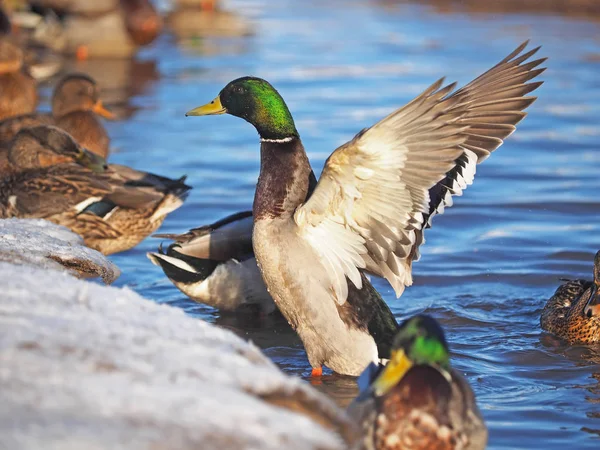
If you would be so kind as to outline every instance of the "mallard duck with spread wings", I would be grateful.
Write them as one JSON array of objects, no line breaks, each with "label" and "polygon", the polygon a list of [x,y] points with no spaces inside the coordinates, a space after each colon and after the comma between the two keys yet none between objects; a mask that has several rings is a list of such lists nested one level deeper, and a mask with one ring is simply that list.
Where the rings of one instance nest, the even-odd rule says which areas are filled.
[{"label": "mallard duck with spread wings", "polygon": [[397,325],[392,314],[364,276],[365,271],[385,278],[393,287],[398,297],[412,282],[412,263],[423,240],[423,229],[429,225],[432,218],[472,181],[476,165],[486,159],[514,130],[535,98],[526,96],[542,84],[530,81],[544,71],[538,67],[545,59],[529,61],[539,48],[524,53],[526,42],[494,67],[454,93],[455,84],[444,85],[441,78],[416,98],[369,128],[363,130],[331,154],[317,183],[291,114],[280,94],[266,80],[247,76],[230,82],[211,103],[189,111],[187,115],[229,114],[243,118],[254,126],[261,137],[261,167],[253,207],[254,222],[253,245],[257,262],[267,287],[279,309],[303,340],[314,375],[319,375],[324,364],[339,374],[358,375],[371,362],[386,357]]}]

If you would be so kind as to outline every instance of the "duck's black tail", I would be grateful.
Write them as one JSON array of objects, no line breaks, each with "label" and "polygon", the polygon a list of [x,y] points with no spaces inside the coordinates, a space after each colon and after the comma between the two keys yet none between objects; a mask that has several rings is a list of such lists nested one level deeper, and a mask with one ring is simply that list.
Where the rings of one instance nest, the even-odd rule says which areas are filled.
[{"label": "duck's black tail", "polygon": [[178,244],[169,245],[166,252],[163,251],[162,244],[158,247],[158,252],[150,252],[146,254],[152,263],[162,268],[168,278],[176,282],[187,284],[200,282],[209,277],[220,263],[213,260],[197,258],[183,254],[177,251]]}]

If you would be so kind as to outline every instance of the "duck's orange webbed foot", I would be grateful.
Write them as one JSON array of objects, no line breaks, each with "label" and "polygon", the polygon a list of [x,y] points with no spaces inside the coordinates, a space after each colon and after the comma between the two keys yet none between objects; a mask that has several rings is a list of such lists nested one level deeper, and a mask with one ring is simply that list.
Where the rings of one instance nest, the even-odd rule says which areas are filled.
[{"label": "duck's orange webbed foot", "polygon": [[321,377],[322,375],[322,367],[317,367],[319,368],[312,368],[311,377]]},{"label": "duck's orange webbed foot", "polygon": [[85,45],[81,45],[76,48],[76,50],[75,55],[77,60],[82,61],[87,60],[89,57],[89,50],[87,46]]}]

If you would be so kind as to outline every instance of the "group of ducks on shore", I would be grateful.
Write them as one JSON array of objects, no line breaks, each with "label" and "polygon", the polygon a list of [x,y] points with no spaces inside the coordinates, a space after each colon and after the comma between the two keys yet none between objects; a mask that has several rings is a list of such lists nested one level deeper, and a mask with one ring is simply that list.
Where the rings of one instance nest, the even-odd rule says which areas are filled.
[{"label": "group of ducks on shore", "polygon": [[[529,60],[539,48],[525,52],[526,42],[488,71],[459,90],[439,80],[413,100],[332,152],[318,181],[314,175],[291,114],[280,94],[263,78],[243,77],[230,82],[212,102],[187,112],[189,116],[231,114],[252,123],[260,137],[261,167],[252,211],[242,212],[180,235],[156,235],[175,242],[147,255],[186,296],[227,311],[256,310],[264,314],[279,311],[302,339],[314,377],[321,376],[323,365],[342,375],[360,376],[361,393],[348,410],[363,426],[365,449],[485,448],[488,434],[469,384],[450,366],[448,346],[440,325],[428,315],[418,315],[399,324],[366,275],[385,277],[399,297],[412,282],[412,262],[418,259],[425,228],[473,181],[476,165],[486,159],[512,133],[535,98],[527,96],[542,84],[532,80],[544,71],[538,67],[546,59]],[[0,66],[13,68],[0,76],[3,110],[0,119],[0,217],[43,218],[68,227],[83,237],[87,245],[107,255],[132,248],[159,227],[168,213],[181,206],[189,190],[184,177],[175,180],[107,162],[111,142],[99,117],[112,118],[101,104],[97,84],[87,76],[74,73],[63,78],[54,89],[51,114],[35,113],[35,106],[23,110],[19,103],[30,104],[31,90],[10,87],[28,76],[23,73],[20,49],[7,39],[0,40]],[[543,310],[541,327],[573,342],[600,342],[600,251],[594,262],[594,282],[570,281],[559,288]]]}]

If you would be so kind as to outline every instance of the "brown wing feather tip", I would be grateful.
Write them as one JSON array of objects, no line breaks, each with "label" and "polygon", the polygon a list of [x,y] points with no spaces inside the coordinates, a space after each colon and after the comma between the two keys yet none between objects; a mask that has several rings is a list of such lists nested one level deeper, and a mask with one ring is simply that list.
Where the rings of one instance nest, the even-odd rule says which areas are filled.
[{"label": "brown wing feather tip", "polygon": [[542,46],[538,46],[538,47],[533,49],[513,60],[509,63],[518,65],[532,56],[538,52],[541,47]]},{"label": "brown wing feather tip", "polygon": [[523,51],[527,46],[529,43],[529,39],[521,44],[507,56],[502,60],[495,66],[491,69],[493,69],[512,60],[512,59]]},{"label": "brown wing feather tip", "polygon": [[[538,65],[543,63],[547,61],[548,59],[548,57],[543,57],[536,60],[532,61],[526,64],[534,64]],[[523,67],[527,66],[525,65],[521,66]]]},{"label": "brown wing feather tip", "polygon": [[447,91],[447,94],[446,93],[443,95],[446,95],[454,91],[457,85],[457,83],[456,81],[449,84],[443,88],[439,90],[440,93],[444,91]]}]

